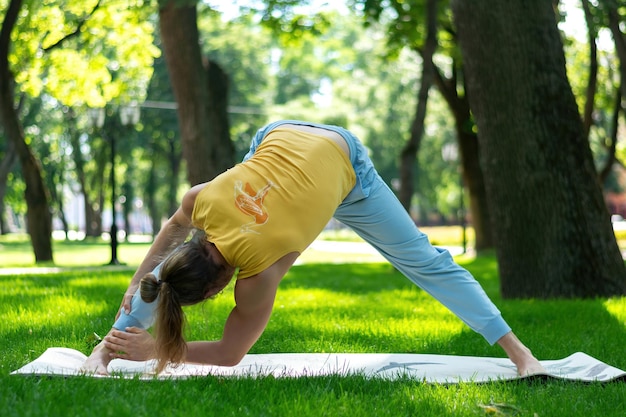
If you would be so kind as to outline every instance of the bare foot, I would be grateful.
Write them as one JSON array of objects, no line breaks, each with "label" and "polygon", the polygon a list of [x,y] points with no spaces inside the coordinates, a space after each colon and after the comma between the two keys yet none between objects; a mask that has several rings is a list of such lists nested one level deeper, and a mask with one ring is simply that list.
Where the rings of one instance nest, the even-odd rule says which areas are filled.
[{"label": "bare foot", "polygon": [[519,375],[523,377],[538,374],[545,374],[546,370],[534,356],[530,350],[511,332],[510,332],[497,341],[498,343],[505,351],[513,363],[516,365]]},{"label": "bare foot", "polygon": [[537,359],[531,354],[530,356],[522,361],[518,361],[516,364],[518,370],[518,374],[522,377],[540,374],[547,374],[547,372]]},{"label": "bare foot", "polygon": [[108,365],[111,360],[110,354],[112,353],[109,349],[104,346],[102,342],[96,346],[81,368],[86,374],[108,375]]}]

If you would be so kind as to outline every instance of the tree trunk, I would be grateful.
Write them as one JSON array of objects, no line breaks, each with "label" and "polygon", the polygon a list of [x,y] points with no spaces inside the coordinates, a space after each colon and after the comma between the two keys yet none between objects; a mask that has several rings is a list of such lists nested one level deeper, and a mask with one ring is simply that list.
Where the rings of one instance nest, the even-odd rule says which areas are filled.
[{"label": "tree trunk", "polygon": [[[451,78],[445,78],[440,71],[435,71],[435,83],[449,106],[454,118],[461,159],[464,185],[469,195],[469,205],[475,236],[474,250],[478,253],[494,248],[490,214],[487,201],[483,171],[480,165],[479,152],[479,140],[473,129],[473,122],[468,99],[466,94],[458,95],[457,70],[454,70]],[[457,65],[453,63],[453,69]],[[464,85],[463,91],[467,90]]]},{"label": "tree trunk", "polygon": [[5,153],[0,163],[0,235],[8,234],[8,227],[6,223],[5,212],[5,207],[4,200],[6,193],[8,177],[16,160],[16,153],[12,142],[8,141],[7,140]]},{"label": "tree trunk", "polygon": [[[626,96],[626,40],[620,26],[620,22],[624,19],[618,14],[617,5],[614,1],[607,1],[603,4],[608,10],[609,26],[614,42],[616,53],[619,59],[619,71],[620,79],[619,90],[616,95],[615,104],[612,119],[612,129],[609,144],[607,151],[608,154],[604,166],[600,169],[599,176],[601,184],[604,184],[612,170],[613,166],[617,161],[616,154],[619,126],[619,114],[623,111],[622,98]],[[583,6],[585,6],[585,15],[588,22],[590,21],[587,1],[583,1]],[[593,49],[595,52],[595,44]]]},{"label": "tree trunk", "polygon": [[135,178],[136,175],[135,170],[135,160],[131,158],[127,165],[126,171],[122,185],[122,193],[123,197],[122,210],[123,228],[125,236],[125,240],[128,240],[128,238],[132,232],[133,228],[132,227],[131,216],[134,208],[136,192],[131,178]]},{"label": "tree trunk", "polygon": [[65,240],[68,240],[69,225],[64,211],[64,207],[63,198],[61,198],[57,200],[58,210],[57,215],[62,224],[63,230],[65,236]]},{"label": "tree trunk", "polygon": [[[471,220],[475,236],[474,250],[480,254],[480,253],[493,248],[493,236],[490,213],[487,198],[483,173],[479,160],[479,141],[477,135],[470,131],[464,128],[466,124],[462,124],[456,123],[463,177],[463,182],[465,189],[469,191],[469,210],[471,214]],[[470,119],[465,119],[466,123]]]},{"label": "tree trunk", "polygon": [[4,129],[5,135],[15,148],[20,164],[26,186],[25,199],[27,206],[27,230],[30,236],[36,262],[52,261],[52,245],[51,236],[52,226],[47,193],[38,163],[25,141],[25,136],[14,107],[14,93],[12,84],[13,78],[10,71],[8,59],[10,47],[12,30],[15,25],[22,4],[22,0],[12,0],[6,12],[0,33],[0,121]]},{"label": "tree trunk", "polygon": [[180,155],[173,140],[168,140],[169,150],[167,157],[170,169],[170,174],[168,182],[167,196],[168,212],[168,216],[173,215],[178,208],[179,204],[177,200],[177,195],[179,187],[179,177],[181,165]]},{"label": "tree trunk", "polygon": [[610,135],[605,139],[606,149],[607,155],[603,164],[599,170],[598,176],[599,178],[600,184],[604,185],[612,171],[614,165],[617,161],[616,153],[617,147],[619,124],[619,116],[622,111],[622,101],[621,86],[616,92],[613,111],[611,119],[611,126]]},{"label": "tree trunk", "polygon": [[619,60],[619,71],[621,80],[620,85],[620,89],[622,97],[626,97],[626,40],[620,26],[623,19],[619,14],[617,9],[617,5],[615,1],[605,1],[604,4],[608,9],[609,23],[609,28],[614,40],[615,50]]},{"label": "tree trunk", "polygon": [[150,162],[150,167],[148,175],[148,179],[146,184],[145,197],[147,204],[148,215],[151,221],[152,231],[152,235],[154,238],[158,234],[161,225],[159,212],[157,208],[156,198],[157,180],[156,165],[154,157]]},{"label": "tree trunk", "polygon": [[211,84],[213,79],[203,64],[198,35],[196,2],[184,2],[169,0],[160,10],[160,28],[165,58],[173,90],[178,106],[178,115],[183,151],[183,156],[187,163],[188,181],[193,185],[210,180],[232,165],[234,158],[233,151],[228,155],[228,150],[224,151],[220,146],[223,142],[224,135],[228,136],[228,122],[222,115],[215,112],[216,107],[215,96],[223,86]]},{"label": "tree trunk", "polygon": [[552,6],[549,2],[513,0],[505,2],[494,0],[479,2],[456,0],[451,3],[458,30],[470,103],[477,124],[481,142],[481,162],[485,178],[501,281],[501,289],[503,297],[589,297],[626,294],[626,269],[615,239],[575,100],[566,76],[564,53]]},{"label": "tree trunk", "polygon": [[98,221],[99,217],[93,207],[92,201],[89,196],[85,170],[85,161],[80,144],[80,133],[74,127],[74,112],[71,108],[69,118],[65,122],[72,128],[69,129],[70,143],[72,147],[72,158],[74,165],[74,171],[80,187],[80,191],[83,197],[85,224],[85,235],[88,237],[99,237],[101,233],[100,221]]},{"label": "tree trunk", "polygon": [[411,126],[410,138],[401,151],[400,160],[400,170],[399,174],[400,180],[399,200],[407,211],[410,212],[412,197],[414,193],[413,170],[416,163],[417,155],[423,134],[429,92],[434,80],[435,72],[435,68],[432,59],[437,46],[437,0],[428,0],[427,5],[427,33],[423,49],[421,52],[422,60],[422,72],[419,89],[415,117]]},{"label": "tree trunk", "polygon": [[208,115],[210,123],[208,136],[211,142],[210,155],[210,159],[215,170],[212,174],[212,177],[216,176],[230,168],[234,165],[234,159],[235,149],[233,143],[230,138],[230,127],[228,115],[228,76],[216,62],[209,60],[205,60],[205,67],[208,79],[207,84],[209,92]]}]

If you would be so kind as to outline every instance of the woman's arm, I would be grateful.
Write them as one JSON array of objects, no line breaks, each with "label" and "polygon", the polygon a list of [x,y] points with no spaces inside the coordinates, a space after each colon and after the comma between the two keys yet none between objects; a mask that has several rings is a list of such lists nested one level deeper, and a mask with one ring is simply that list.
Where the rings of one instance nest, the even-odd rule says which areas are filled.
[{"label": "woman's arm", "polygon": [[[236,305],[232,310],[226,321],[221,340],[213,341],[196,341],[187,343],[188,352],[184,362],[225,366],[233,366],[239,363],[263,332],[269,320],[273,306],[277,286],[280,279],[268,279],[267,274],[261,274],[237,282],[235,288],[235,295]],[[104,338],[104,344],[112,353],[112,358],[118,358],[132,360],[146,360],[156,358],[155,339],[145,330],[137,328],[129,328],[124,331],[114,330]]]},{"label": "woman's arm", "polygon": [[141,278],[151,271],[176,247],[185,241],[193,227],[191,220],[193,209],[197,195],[204,187],[206,183],[193,186],[184,196],[181,205],[177,210],[164,224],[155,239],[144,259],[136,271],[123,298],[122,307],[125,311],[129,312],[131,308],[131,300],[139,285]]},{"label": "woman's arm", "polygon": [[[285,256],[264,271],[252,277],[237,281],[235,288],[235,298],[236,304],[226,321],[221,339],[216,341],[205,341],[189,342],[185,362],[226,366],[233,366],[239,363],[262,334],[270,318],[278,285],[283,277],[298,257],[298,253],[292,253]],[[113,330],[104,340],[104,346],[112,351],[111,358],[119,358],[131,360],[145,360],[154,358],[155,352],[155,340],[147,331],[136,328],[131,328],[126,331]]]},{"label": "woman's arm", "polygon": [[186,362],[228,366],[234,366],[240,362],[264,331],[271,315],[278,286],[282,278],[296,259],[299,254],[293,253],[287,255],[264,271],[255,276],[237,281],[235,288],[235,297],[236,305],[231,312],[226,322],[221,340],[205,342],[189,342]]}]

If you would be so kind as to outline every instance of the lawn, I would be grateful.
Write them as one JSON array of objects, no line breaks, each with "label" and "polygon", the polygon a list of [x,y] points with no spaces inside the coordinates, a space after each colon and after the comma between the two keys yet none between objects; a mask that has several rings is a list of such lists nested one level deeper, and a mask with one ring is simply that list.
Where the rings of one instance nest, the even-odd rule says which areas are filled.
[{"label": "lawn", "polygon": [[[88,378],[39,378],[12,376],[8,374],[41,354],[49,346],[65,346],[89,353],[92,333],[106,334],[132,271],[147,249],[147,244],[122,244],[119,257],[128,267],[98,267],[108,261],[107,245],[100,242],[82,246],[57,242],[57,264],[71,267],[52,273],[33,272],[0,276],[0,416],[191,416],[202,415],[238,416],[470,416],[495,415],[552,416],[623,416],[626,399],[626,383],[590,384],[555,381],[492,382],[487,384],[431,385],[412,380],[387,381],[360,377],[309,377],[294,379],[259,378],[249,379],[206,377],[182,381],[96,380]],[[292,268],[279,289],[275,310],[267,329],[251,353],[290,352],[402,352],[494,356],[504,356],[499,348],[490,346],[431,298],[411,284],[388,265],[366,255],[336,254],[331,260],[328,253],[307,253],[307,262]],[[626,298],[586,300],[501,300],[498,294],[498,281],[495,257],[463,257],[458,260],[477,277],[517,333],[541,359],[559,359],[581,350],[621,369],[626,369]],[[187,309],[189,339],[211,339],[219,337],[225,317],[233,306],[231,286],[213,301]],[[26,250],[19,242],[4,242],[0,254],[0,264]],[[491,402],[511,406],[500,411],[487,407]],[[10,266],[27,266],[30,262],[19,260]],[[339,261],[355,260],[359,263],[335,263]]]}]

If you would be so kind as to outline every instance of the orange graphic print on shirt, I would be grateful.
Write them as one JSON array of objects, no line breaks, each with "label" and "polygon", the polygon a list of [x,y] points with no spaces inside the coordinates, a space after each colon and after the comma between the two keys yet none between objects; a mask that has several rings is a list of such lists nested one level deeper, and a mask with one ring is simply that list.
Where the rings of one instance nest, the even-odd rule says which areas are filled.
[{"label": "orange graphic print on shirt", "polygon": [[234,194],[235,204],[240,211],[249,216],[253,217],[254,220],[241,226],[241,232],[244,233],[248,232],[259,233],[251,229],[251,227],[265,224],[270,216],[265,209],[263,202],[265,197],[268,192],[274,185],[270,180],[267,185],[257,192],[252,187],[247,181],[244,186],[242,181],[235,181]]}]

